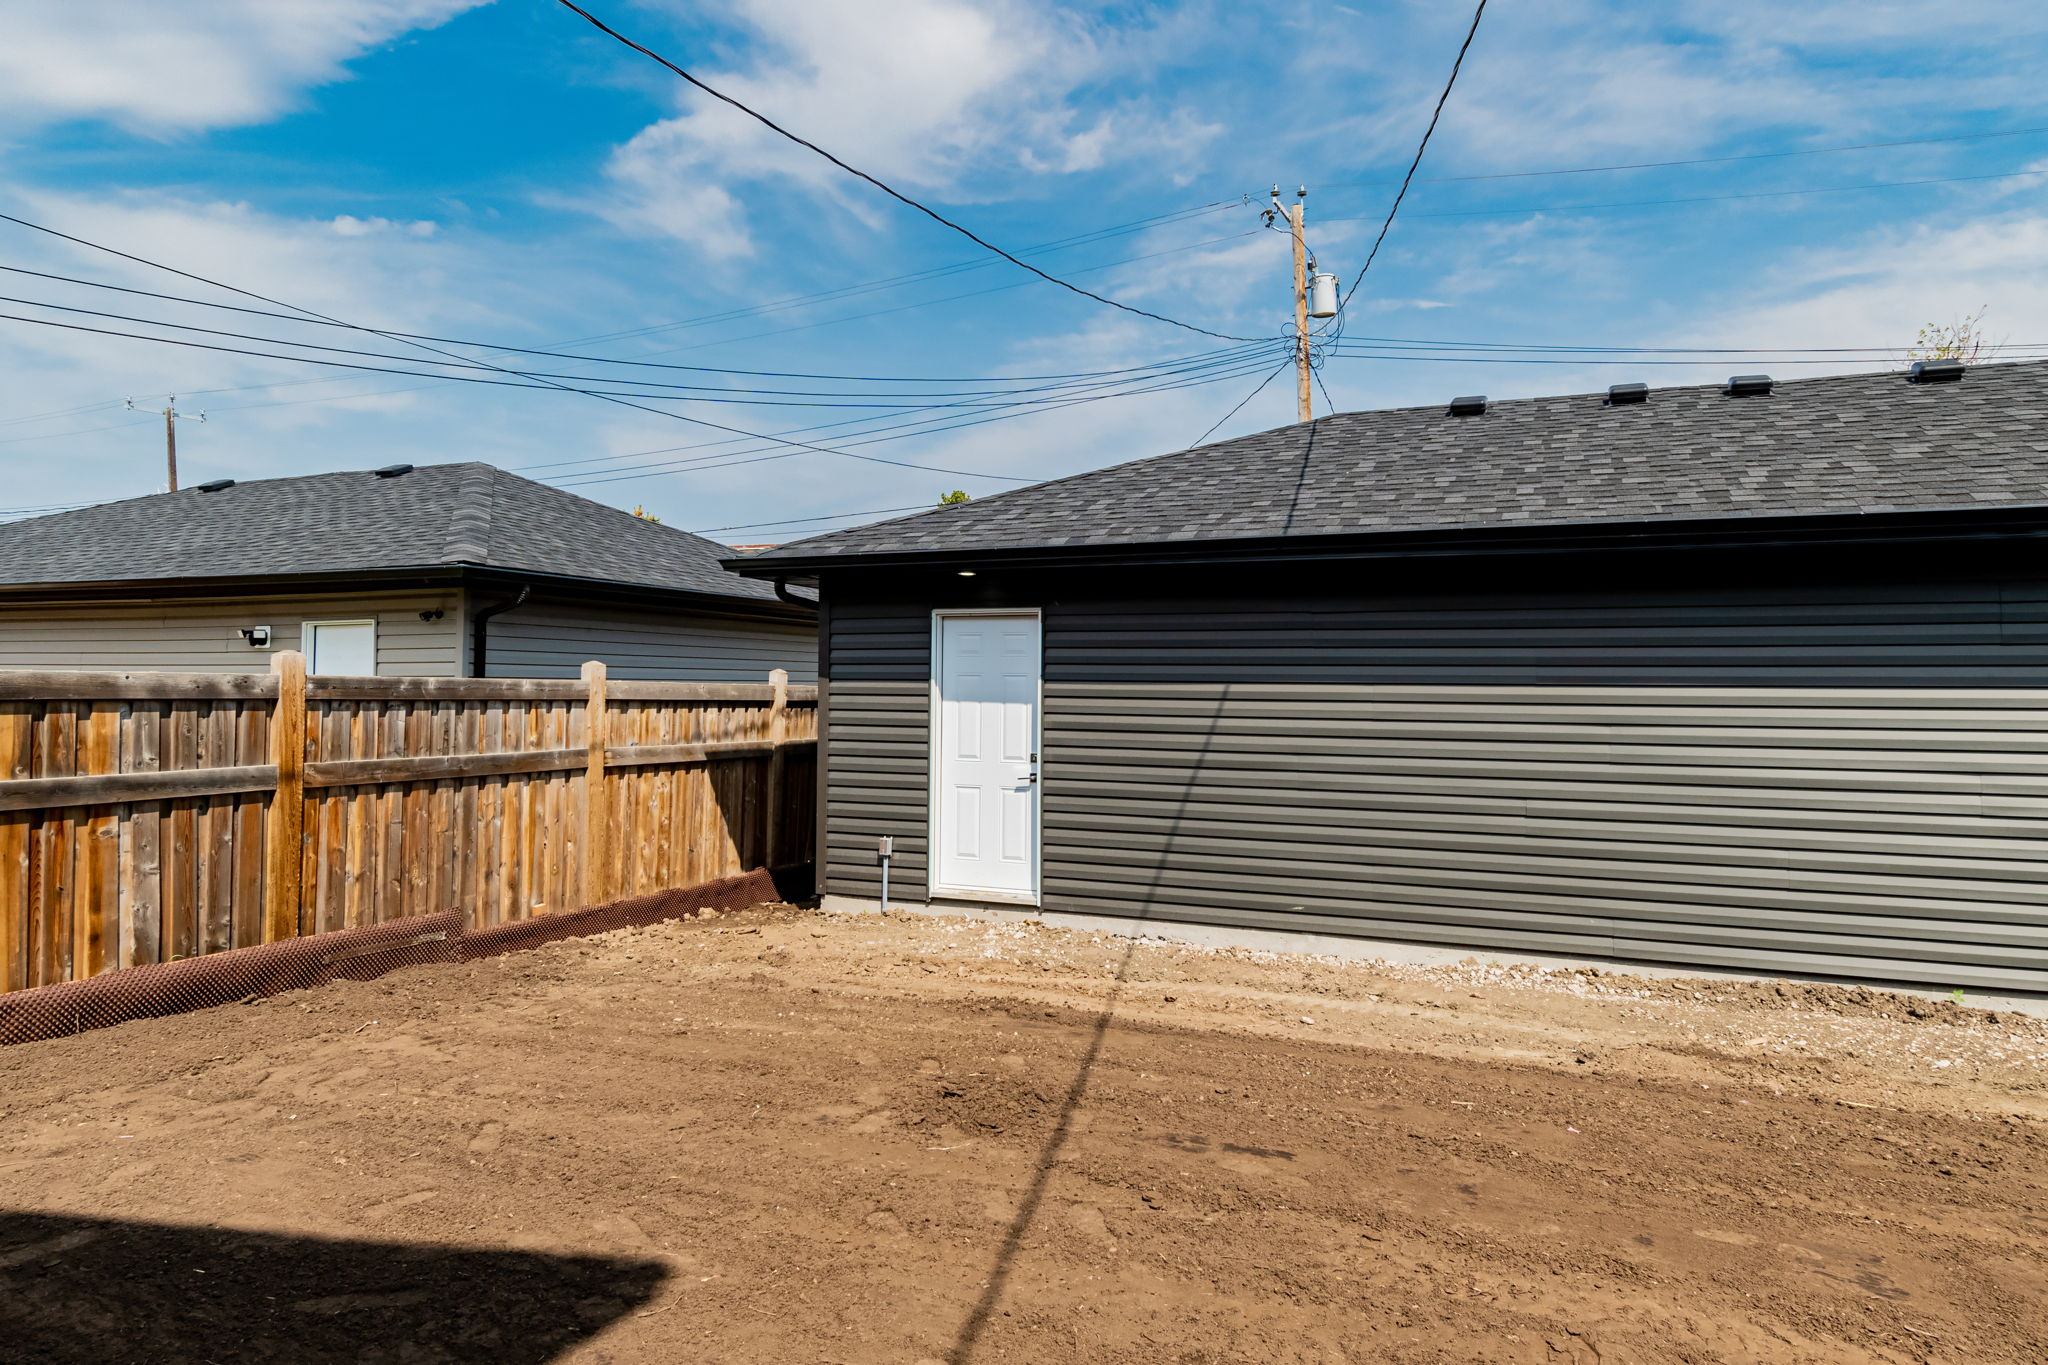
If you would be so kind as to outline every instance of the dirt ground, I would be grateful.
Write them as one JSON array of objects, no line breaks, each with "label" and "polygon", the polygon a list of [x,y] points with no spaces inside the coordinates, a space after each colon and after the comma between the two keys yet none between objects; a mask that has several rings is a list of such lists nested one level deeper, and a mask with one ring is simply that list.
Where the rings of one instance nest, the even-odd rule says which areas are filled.
[{"label": "dirt ground", "polygon": [[2048,1023],[1903,996],[1809,985],[1703,983],[1484,967],[1417,968],[1195,949],[1007,924],[767,909],[640,930],[0,1051],[0,1359],[9,1362],[660,1362],[978,1363],[1465,1362],[2025,1362],[2048,1356]]}]

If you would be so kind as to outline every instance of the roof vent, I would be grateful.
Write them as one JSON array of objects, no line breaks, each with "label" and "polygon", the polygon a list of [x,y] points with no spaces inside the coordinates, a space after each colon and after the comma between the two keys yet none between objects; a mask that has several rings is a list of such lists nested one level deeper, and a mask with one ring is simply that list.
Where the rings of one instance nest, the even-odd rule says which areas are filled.
[{"label": "roof vent", "polygon": [[203,493],[212,493],[219,492],[234,486],[236,481],[232,479],[218,479],[196,485],[196,491]]},{"label": "roof vent", "polygon": [[1607,405],[1612,406],[1646,403],[1649,391],[1647,383],[1632,382],[1613,385],[1608,390]]},{"label": "roof vent", "polygon": [[375,477],[382,479],[395,478],[414,471],[415,465],[408,463],[398,463],[378,468],[374,472]]},{"label": "roof vent", "polygon": [[1462,417],[1484,415],[1487,409],[1488,399],[1483,395],[1453,397],[1449,405],[1448,414],[1454,417]]},{"label": "roof vent", "polygon": [[1756,374],[1732,376],[1726,383],[1725,391],[1728,396],[1757,396],[1768,395],[1772,392],[1773,380],[1769,375]]},{"label": "roof vent", "polygon": [[1913,362],[1907,381],[1918,384],[1950,382],[1957,382],[1964,378],[1968,366],[1956,359],[1939,359]]}]

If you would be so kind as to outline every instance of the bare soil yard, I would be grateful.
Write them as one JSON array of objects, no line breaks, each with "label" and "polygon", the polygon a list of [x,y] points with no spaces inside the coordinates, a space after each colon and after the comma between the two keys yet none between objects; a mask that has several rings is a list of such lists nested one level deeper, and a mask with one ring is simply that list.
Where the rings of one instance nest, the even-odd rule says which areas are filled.
[{"label": "bare soil yard", "polygon": [[1251,955],[904,915],[838,919],[773,909],[670,925],[0,1051],[0,1359],[12,1362],[782,1362],[1281,1363],[1392,1362],[2014,1362],[2048,1360],[2048,1025],[1876,992],[1465,968],[1426,969]]}]

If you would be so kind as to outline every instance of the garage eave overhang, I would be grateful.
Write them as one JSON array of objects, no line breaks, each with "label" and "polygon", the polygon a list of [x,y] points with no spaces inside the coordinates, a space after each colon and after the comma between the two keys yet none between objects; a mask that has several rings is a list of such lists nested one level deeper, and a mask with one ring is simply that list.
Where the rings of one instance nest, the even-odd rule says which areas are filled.
[{"label": "garage eave overhang", "polygon": [[283,574],[263,574],[18,583],[0,583],[0,602],[72,602],[129,599],[183,600],[226,597],[259,597],[366,591],[478,589],[500,591],[530,585],[536,593],[555,598],[577,598],[748,618],[809,622],[816,613],[779,600],[692,591],[461,563]]},{"label": "garage eave overhang", "polygon": [[1548,554],[1874,544],[2048,536],[2048,504],[1787,516],[1703,517],[1652,521],[1527,524],[1311,536],[1200,539],[1099,545],[1068,545],[887,552],[728,560],[724,566],[740,575],[809,585],[822,574],[858,570],[1031,569]]}]

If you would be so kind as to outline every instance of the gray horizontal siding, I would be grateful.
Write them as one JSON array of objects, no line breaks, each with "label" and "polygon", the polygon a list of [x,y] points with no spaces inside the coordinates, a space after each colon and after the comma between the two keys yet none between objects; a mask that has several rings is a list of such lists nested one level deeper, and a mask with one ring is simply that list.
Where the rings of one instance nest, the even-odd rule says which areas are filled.
[{"label": "gray horizontal siding", "polygon": [[[1342,567],[1289,574],[1305,591],[1256,580],[1160,585],[1112,601],[1089,579],[947,586],[986,604],[1045,608],[1044,903],[1047,909],[1353,935],[1447,946],[1994,989],[2048,989],[2048,589],[2037,583],[1663,585],[1620,591],[1593,588],[1334,594]],[[873,897],[876,835],[896,837],[894,896],[922,898],[926,870],[930,607],[968,601],[889,600],[846,583],[834,593],[826,889]]]},{"label": "gray horizontal siding", "polygon": [[[249,673],[268,672],[274,650],[301,648],[304,621],[376,619],[378,674],[385,676],[447,677],[460,675],[463,655],[458,593],[344,594],[287,598],[85,603],[30,607],[0,606],[0,668]],[[239,633],[243,627],[268,624],[273,629],[272,650],[252,649]],[[439,610],[442,617],[423,621],[421,613]]]},{"label": "gray horizontal siding", "polygon": [[882,606],[834,602],[829,615],[829,702],[825,718],[829,747],[825,784],[824,891],[833,894],[874,899],[881,889],[875,840],[885,834],[895,839],[891,871],[891,901],[921,902],[926,898],[927,862],[930,615],[922,605]]},{"label": "gray horizontal siding", "polygon": [[1047,907],[1380,936],[1429,943],[1984,987],[2048,988],[2048,693],[1860,689],[1537,689],[1309,689],[1047,683],[1044,870]]},{"label": "gray horizontal siding", "polygon": [[1328,574],[1305,568],[1299,595],[1103,600],[1091,596],[1048,605],[1046,678],[1069,681],[1612,686],[2029,686],[2048,678],[2048,605],[2040,584],[1991,581],[1796,586],[1674,587],[1628,591],[1611,586],[1502,594],[1496,584],[1488,591],[1328,596],[1328,579],[1360,570],[1342,567]]},{"label": "gray horizontal siding", "polygon": [[503,678],[570,678],[578,676],[584,661],[601,660],[612,677],[637,680],[762,681],[772,669],[787,669],[793,682],[813,681],[817,658],[815,629],[809,625],[721,618],[675,611],[560,603],[533,603],[505,613],[491,620],[487,647],[488,675]]}]

